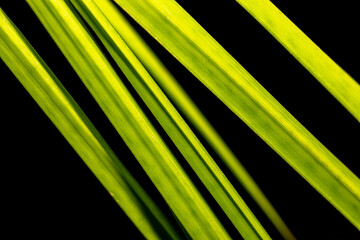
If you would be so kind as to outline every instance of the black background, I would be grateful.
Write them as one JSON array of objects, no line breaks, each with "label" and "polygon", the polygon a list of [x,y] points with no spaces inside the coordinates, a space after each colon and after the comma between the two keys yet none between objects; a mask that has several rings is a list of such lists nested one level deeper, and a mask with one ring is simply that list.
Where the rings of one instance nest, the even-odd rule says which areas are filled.
[{"label": "black background", "polygon": [[[2,171],[4,178],[2,182],[2,217],[6,222],[5,228],[14,236],[21,234],[47,237],[56,235],[85,237],[99,235],[103,240],[112,237],[131,239],[141,239],[141,235],[69,145],[4,64],[0,60],[2,123]],[[180,4],[276,98],[331,151],[359,177],[360,173],[359,141],[360,127],[354,118],[248,14],[233,0],[214,1],[198,0],[180,0]],[[234,115],[169,54],[138,26],[140,32],[191,96],[259,184],[298,239],[360,239],[359,232],[241,121]],[[343,1],[278,0],[272,1],[332,58],[356,79],[360,80],[359,63],[359,20],[355,1]],[[28,6],[25,1],[0,0],[0,6],[10,17],[72,95],[125,164],[161,206],[165,204],[129,151],[89,94]],[[280,238],[271,225],[218,159],[214,156],[274,240]],[[226,221],[225,217],[182,159],[178,158],[219,215],[234,238],[239,238],[236,232]]]}]

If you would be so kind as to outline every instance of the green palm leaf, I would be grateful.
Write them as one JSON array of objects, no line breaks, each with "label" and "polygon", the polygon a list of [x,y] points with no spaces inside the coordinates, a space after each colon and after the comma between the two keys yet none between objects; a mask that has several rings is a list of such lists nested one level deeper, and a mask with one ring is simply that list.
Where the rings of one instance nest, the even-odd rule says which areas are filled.
[{"label": "green palm leaf", "polygon": [[233,223],[242,235],[251,238],[256,238],[258,234],[262,238],[267,238],[266,234],[238,194],[226,178],[213,160],[176,110],[138,60],[122,39],[113,26],[116,22],[110,22],[106,16],[112,15],[109,10],[112,6],[107,4],[103,1],[73,1],[74,4],[98,35],[112,55],[117,63],[144,101],[193,169]]},{"label": "green palm leaf", "polygon": [[252,1],[236,0],[243,7],[268,31],[323,85],[360,123],[360,85],[327,55],[308,37],[293,23],[273,4],[268,0],[256,0]]},{"label": "green palm leaf", "polygon": [[[247,208],[241,210],[244,203],[224,177],[211,158],[206,152],[186,124],[149,75],[145,71],[136,57],[146,65],[149,71],[167,91],[170,95],[193,121],[197,127],[209,141],[242,183],[268,215],[280,232],[288,239],[293,238],[291,233],[254,181],[231,151],[181,87],[165,68],[160,61],[110,1],[89,1],[85,2],[74,0],[73,3],[98,35],[122,70],[168,134],[196,172],[200,177],[240,232],[250,222],[256,230],[258,224],[253,219]],[[244,216],[249,219],[244,222],[240,221]],[[223,194],[231,197],[224,201]],[[136,58],[129,48],[135,53]],[[214,187],[218,185],[218,190]]]},{"label": "green palm leaf", "polygon": [[348,169],[314,137],[288,112],[234,59],[193,19],[175,2],[170,0],[124,1],[115,1],[152,35],[222,101],[283,158],[317,190],[360,230],[360,180]]},{"label": "green palm leaf", "polygon": [[192,238],[205,237],[211,239],[225,239],[229,238],[224,228],[213,213],[170,151],[123,84],[81,23],[74,14],[67,1],[42,1],[30,0],[29,4],[62,51],[102,109],[137,159],[169,205],[170,207]]},{"label": "green palm leaf", "polygon": [[26,40],[0,8],[0,56],[35,100],[96,176],[124,211],[146,237],[150,239],[158,239],[170,237],[173,239],[180,239],[180,237],[158,207],[146,193],[143,189],[122,164],[74,100]]},{"label": "green palm leaf", "polygon": [[[238,236],[236,230],[246,239],[268,239],[269,237],[217,164],[205,149],[169,99],[174,103],[220,158],[235,176],[260,206],[286,240],[294,237],[237,158],[244,156],[241,148],[250,147],[246,143],[239,148],[240,154],[236,157],[185,92],[156,56],[121,14],[121,10],[109,0],[27,0],[29,4],[81,79],[86,88],[80,83],[69,83],[69,90],[80,87],[80,93],[74,92],[80,101],[89,97],[80,95],[88,89],[100,107],[96,106],[89,110],[85,101],[86,112],[92,114],[101,109],[134,155],[148,176],[135,176],[144,186],[140,185],[130,173],[135,174],[134,169],[126,169],[74,100],[16,27],[0,8],[0,56],[6,64],[112,196],[134,224],[147,239],[228,239],[232,236]],[[113,0],[159,42],[230,109],[348,219],[356,228],[360,229],[360,180],[314,137],[190,16],[173,0]],[[237,1],[294,56],[355,118],[349,121],[359,120],[360,86],[320,49],[268,0]],[[36,47],[47,60],[50,54],[49,66],[59,71],[59,66],[66,67],[65,58],[57,57],[40,34],[32,32],[41,28],[35,15],[23,14],[26,27],[31,25],[29,38],[41,41]],[[304,210],[315,217],[303,224],[312,229],[331,228],[337,224],[326,221],[312,227],[308,225],[316,222],[318,209],[313,213],[310,206],[306,204],[307,198],[295,189],[283,195],[288,200],[291,194],[297,194],[302,200],[295,200],[298,208],[288,215]],[[200,10],[200,17],[222,13],[221,7],[226,5],[238,7],[236,2],[206,3]],[[11,188],[23,195],[26,186],[18,172],[15,178],[8,179]],[[32,191],[21,204],[12,215],[18,220],[19,209],[34,208],[28,200],[43,198]],[[8,12],[21,29],[30,30],[23,27],[21,2],[16,2],[15,13]],[[145,186],[154,187],[142,181],[149,177],[157,189],[149,191],[154,200],[144,191]],[[103,121],[98,128],[111,144],[113,136],[102,127]],[[192,169],[188,167],[179,154],[177,160],[166,143],[175,151],[179,150]],[[123,81],[126,77],[133,86],[134,97],[129,92]],[[164,206],[156,205],[157,190],[165,200]],[[288,223],[301,238],[303,233],[292,222],[291,217]],[[15,167],[33,176],[37,170],[24,169],[24,165]],[[266,169],[264,174],[271,177],[278,172],[275,166],[272,170]],[[17,98],[11,97],[6,98],[5,106],[11,106]],[[170,222],[161,209],[174,215],[175,221]],[[158,50],[156,42],[153,49],[166,59],[171,56]],[[256,158],[249,155],[247,164],[258,163]],[[123,79],[118,78],[116,63],[124,75]],[[228,118],[223,119],[222,114],[216,119],[227,125]],[[59,196],[59,192],[50,181],[48,186]],[[134,98],[140,97],[146,105],[138,105]],[[319,236],[335,237],[332,230]],[[54,173],[46,164],[42,173]],[[21,180],[21,185],[12,187],[15,179]],[[14,145],[20,149],[29,149],[30,143],[26,146]],[[81,17],[85,19],[92,29],[87,29]],[[335,211],[329,213],[322,210],[325,217],[329,214],[340,214]],[[124,226],[119,224],[119,233],[123,234]],[[236,19],[242,9],[233,12]],[[194,94],[202,93],[203,88],[199,87]],[[236,141],[248,140],[236,135]],[[194,4],[205,3],[200,1],[189,5],[191,11]],[[144,112],[154,115],[149,120]],[[44,192],[44,198],[48,198],[48,188]],[[107,60],[105,56],[107,51],[112,55]],[[235,149],[240,144],[230,142]],[[311,205],[316,205],[316,199],[311,199]],[[123,159],[125,151],[117,155]],[[29,166],[40,166],[30,161]],[[52,198],[50,204],[56,203],[57,199]],[[91,30],[100,38],[101,42],[93,35]],[[222,19],[216,18],[215,23],[220,23]],[[357,144],[345,147],[350,150]],[[251,151],[244,148],[244,155]],[[2,2],[1,6],[5,6],[10,2]],[[220,132],[226,127],[219,125]],[[275,66],[269,62],[265,67]],[[196,82],[189,87],[198,87]],[[27,150],[24,159],[29,159]],[[57,156],[51,152],[52,160]],[[263,218],[266,229],[268,222]],[[51,65],[53,59],[58,65]],[[244,11],[249,20],[255,23]],[[178,231],[182,228],[184,236]],[[207,102],[204,109],[211,105]],[[334,132],[344,128],[340,126]],[[157,127],[164,138],[157,132]],[[180,228],[173,225],[177,222]],[[231,126],[236,130],[239,126]]]}]

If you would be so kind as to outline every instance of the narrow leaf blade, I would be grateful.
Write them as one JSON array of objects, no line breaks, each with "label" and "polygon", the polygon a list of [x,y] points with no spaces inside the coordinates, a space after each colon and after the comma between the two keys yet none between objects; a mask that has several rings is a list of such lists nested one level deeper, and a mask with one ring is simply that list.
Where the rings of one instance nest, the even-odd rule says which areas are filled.
[{"label": "narrow leaf blade", "polygon": [[150,75],[126,44],[113,26],[117,22],[110,22],[108,17],[112,12],[108,10],[113,5],[108,5],[106,1],[72,1],[82,15],[99,37],[140,96],[144,101],[193,169],[238,230],[244,237],[249,239],[262,238],[269,238],[266,233],[233,187],[182,118]]},{"label": "narrow leaf blade", "polygon": [[45,1],[29,0],[30,5],[43,24],[71,64],[102,109],[130,149],[180,221],[193,239],[204,237],[211,239],[229,239],[228,234],[197,190],[166,145],[123,84],[117,75],[72,10],[68,1]]},{"label": "narrow leaf blade", "polygon": [[102,1],[98,5],[103,7],[107,6],[106,10],[110,13],[105,15],[109,20],[114,23],[113,26],[146,69],[161,87],[169,98],[173,101],[189,121],[194,125],[196,129],[204,138],[224,162],[236,178],[243,186],[253,198],[285,239],[294,239],[293,235],[273,206],[250,175],[243,166],[240,161],[231,150],[206,118],[177,81],[166,68],[160,60],[126,19],[116,7],[114,7],[110,1]]},{"label": "narrow leaf blade", "polygon": [[282,44],[284,48],[288,50],[321,84],[356,118],[360,123],[360,85],[347,73],[338,65],[323,51],[303,32],[272,3],[268,0],[255,0],[251,1],[241,0],[235,0],[246,10],[275,38]]},{"label": "narrow leaf blade", "polygon": [[355,226],[360,230],[360,180],[313,136],[288,112],[228,53],[188,14],[173,0],[140,0],[126,1],[114,0],[120,6],[152,35],[191,72],[238,116],[292,167],[300,174],[319,192],[343,214]]},{"label": "narrow leaf blade", "polygon": [[114,199],[143,234],[146,238],[153,239],[161,239],[164,237],[170,237],[174,239],[180,239],[179,235],[166,217],[122,164],[74,100],[51,71],[37,54],[31,46],[1,9],[0,10],[0,56],[23,85],[83,160],[109,192]]}]

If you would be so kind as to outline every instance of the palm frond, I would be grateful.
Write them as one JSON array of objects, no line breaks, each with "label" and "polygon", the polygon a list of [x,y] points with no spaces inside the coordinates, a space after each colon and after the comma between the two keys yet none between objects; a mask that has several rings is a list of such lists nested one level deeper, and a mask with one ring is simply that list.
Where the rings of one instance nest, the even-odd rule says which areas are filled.
[{"label": "palm frond", "polygon": [[273,4],[267,0],[246,1],[242,0],[235,0],[243,7],[271,34],[320,82],[360,123],[360,85],[325,53]]},{"label": "palm frond", "polygon": [[74,100],[47,66],[2,10],[0,8],[0,56],[35,100],[41,107],[46,114],[92,171],[124,211],[146,237],[152,239],[160,239],[166,237],[170,237],[174,239],[180,239],[179,235],[158,207],[146,193],[143,189],[122,164],[117,157]]},{"label": "palm frond", "polygon": [[102,109],[137,159],[185,228],[192,237],[205,236],[209,238],[229,238],[227,233],[223,227],[194,186],[171,152],[125,87],[82,24],[74,14],[68,1],[29,1],[30,5],[43,24],[71,64]]},{"label": "palm frond", "polygon": [[[359,119],[360,88],[358,83],[332,60],[268,0],[214,2],[201,0],[197,2],[172,0],[87,0],[27,0],[27,9],[21,9],[22,2],[16,2],[13,9],[4,9],[46,61],[47,65],[0,8],[0,57],[103,185],[124,212],[146,239],[226,239],[242,237],[246,239],[270,239],[265,229],[275,238],[296,239],[285,223],[302,239],[308,232],[312,238],[337,238],[335,227],[341,229],[346,239],[360,229],[360,180],[335,155],[358,174],[349,158],[356,155],[356,145],[347,139],[346,133],[354,136]],[[7,178],[7,184],[18,194],[21,209],[37,210],[31,203],[42,197],[29,188],[30,195],[25,195],[27,183],[21,179],[20,170],[33,178],[38,170],[25,169],[27,165],[37,167],[40,163],[28,157],[28,149],[47,152],[46,145],[36,145],[36,136],[32,136],[34,144],[17,141],[11,159],[23,152],[25,158],[3,162],[16,165],[16,177]],[[299,90],[292,91],[282,86],[273,87],[283,75],[283,81],[290,76],[301,82],[301,88],[307,91],[307,84],[316,85],[321,97],[304,98]],[[65,210],[66,205],[57,202],[64,194],[55,185],[40,176],[40,183],[47,186],[41,190],[54,211]],[[52,151],[42,173],[53,175],[55,169],[49,169],[47,163],[54,163],[57,168],[65,161]],[[247,171],[240,163],[240,158],[284,217],[283,221]],[[14,132],[29,124],[32,118],[24,119],[21,115],[7,130]],[[348,114],[313,78],[311,74],[353,115]],[[333,118],[336,113],[349,121],[334,128],[331,124],[339,124]],[[16,96],[5,97],[5,107],[15,106]],[[274,228],[249,197],[241,184],[273,223]],[[321,116],[315,106],[328,107],[328,116]],[[100,217],[92,226],[110,223],[110,219]],[[304,83],[302,76],[294,76],[294,70],[302,71],[309,82]],[[326,139],[321,132],[325,129],[325,136],[340,136],[338,141]],[[95,229],[89,229],[89,221],[85,222],[87,233],[92,235]],[[59,181],[69,180],[61,169]],[[124,234],[125,225],[119,224],[119,234]],[[96,210],[91,206],[86,216],[93,215]],[[22,218],[13,213],[18,227]],[[193,17],[205,26],[213,36],[204,30]],[[282,54],[273,62],[275,50]],[[5,134],[5,139],[19,138],[15,136]],[[169,67],[179,81],[172,76],[165,66]],[[261,35],[261,41],[248,43]],[[234,59],[240,59],[249,72]],[[111,229],[107,226],[102,233],[106,235]],[[284,65],[295,67],[290,70],[284,69]],[[92,199],[86,199],[84,205],[89,205]],[[9,2],[0,2],[1,7],[6,6]],[[241,37],[234,36],[235,31],[241,33]],[[189,96],[199,103],[198,108]],[[284,46],[285,51],[271,36]],[[327,103],[334,105],[335,113]],[[109,202],[111,197],[103,191]],[[55,212],[46,210],[56,218]],[[50,68],[60,77],[60,82]],[[190,11],[191,17],[181,6]],[[308,116],[308,110],[316,117]],[[48,197],[53,191],[56,197]],[[290,87],[293,82],[283,83]],[[234,58],[223,47],[230,50]],[[47,225],[54,224],[45,219]],[[295,62],[292,55],[302,64]],[[336,154],[330,152],[321,142]],[[38,28],[41,34],[34,33]],[[322,218],[324,223],[316,222]],[[311,133],[300,122],[307,126]]]},{"label": "palm frond", "polygon": [[258,234],[262,238],[267,238],[266,234],[246,205],[211,157],[207,152],[165,95],[145,69],[114,28],[113,26],[117,22],[110,22],[106,16],[111,15],[103,1],[97,3],[90,1],[85,2],[73,1],[74,4],[94,30],[103,42],[115,60],[122,71],[157,119],[179,150],[219,204],[241,234],[250,238],[255,238]]},{"label": "palm frond", "polygon": [[115,1],[153,36],[191,72],[269,145],[319,192],[360,230],[360,180],[313,136],[288,112],[233,58],[189,15],[175,2],[170,0],[148,1]]},{"label": "palm frond", "polygon": [[[101,23],[93,23],[92,28],[96,30],[107,47],[115,59],[120,59],[116,62],[123,62],[117,53],[123,48],[129,47],[144,66],[171,99],[185,115],[226,164],[238,180],[250,194],[267,215],[281,234],[287,239],[293,238],[292,234],[284,222],[259,187],[234,154],[226,144],[192,100],[176,80],[165,67],[160,60],[116,7],[109,1],[93,1],[97,6],[109,23],[104,24],[103,29],[109,26],[108,34],[103,30],[99,30],[97,26],[100,28]],[[125,40],[127,47],[122,47],[123,43],[119,43],[117,49],[114,49],[116,44],[111,44],[110,39],[117,39],[121,42]],[[81,5],[86,5],[81,1],[72,1],[82,11]],[[84,13],[84,17],[90,22],[95,18]],[[121,64],[124,66],[133,66],[136,64]],[[181,149],[184,144],[178,144],[180,151]],[[196,158],[189,156],[190,161]],[[149,104],[150,109],[153,104]],[[238,215],[235,219],[240,219]],[[172,139],[178,139],[176,136]],[[111,37],[111,32],[114,37]]]}]

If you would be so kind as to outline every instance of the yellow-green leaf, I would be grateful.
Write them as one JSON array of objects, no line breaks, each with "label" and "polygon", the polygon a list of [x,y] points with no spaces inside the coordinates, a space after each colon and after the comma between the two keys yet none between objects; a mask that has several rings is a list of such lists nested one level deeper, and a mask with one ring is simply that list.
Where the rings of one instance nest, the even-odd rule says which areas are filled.
[{"label": "yellow-green leaf", "polygon": [[117,21],[109,21],[110,17],[116,13],[113,5],[107,1],[88,0],[87,2],[74,0],[72,2],[99,37],[111,54],[127,78],[132,84],[137,92],[142,98],[159,122],[198,176],[238,230],[245,238],[252,239],[259,238],[264,239],[268,238],[266,233],[228,180],[185,122],[177,111],[140,62],[126,44],[113,26],[117,24]]},{"label": "yellow-green leaf", "polygon": [[229,237],[226,231],[168,148],[157,132],[133,98],[82,24],[74,13],[68,1],[61,1],[55,0],[45,1],[29,0],[28,2],[34,11],[66,57],[88,89],[144,169],[174,213],[193,239],[205,238],[210,239],[228,239]]},{"label": "yellow-green leaf", "polygon": [[246,0],[235,0],[244,8],[275,38],[325,87],[360,123],[360,85],[325,53],[308,37],[269,0],[254,0],[250,1]]},{"label": "yellow-green leaf", "polygon": [[215,151],[224,162],[237,179],[249,193],[272,222],[285,239],[293,239],[294,237],[286,225],[270,202],[250,175],[242,165],[239,160],[219,135],[214,128],[191,99],[181,86],[165,67],[160,60],[126,19],[116,7],[109,1],[100,1],[98,7],[106,7],[107,13],[109,13],[104,15],[113,23],[112,26],[126,43],[140,61],[166,94],[182,112]]},{"label": "yellow-green leaf", "polygon": [[180,239],[180,237],[169,221],[160,210],[139,184],[126,169],[74,100],[47,66],[3,11],[0,8],[0,56],[7,65],[38,104],[96,176],[123,210],[143,234],[147,239],[160,239],[167,238]]},{"label": "yellow-green leaf", "polygon": [[313,136],[278,102],[231,56],[188,14],[174,0],[134,0],[130,1],[114,0],[120,6],[163,45],[174,56],[237,115],[259,136],[333,205],[355,226],[360,230],[360,180]]}]

